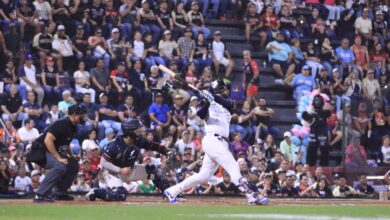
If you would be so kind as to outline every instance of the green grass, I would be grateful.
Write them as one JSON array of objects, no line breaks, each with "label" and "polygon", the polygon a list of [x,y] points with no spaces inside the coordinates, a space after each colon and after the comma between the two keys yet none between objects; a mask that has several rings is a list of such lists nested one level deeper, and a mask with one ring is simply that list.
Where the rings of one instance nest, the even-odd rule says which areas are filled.
[{"label": "green grass", "polygon": [[360,219],[366,218],[369,220],[379,216],[383,219],[390,219],[390,211],[389,207],[381,206],[218,206],[214,207],[210,206],[188,206],[184,205],[172,206],[158,206],[152,205],[148,206],[134,205],[112,205],[108,203],[107,205],[93,205],[71,206],[51,205],[17,206],[8,206],[0,202],[0,220],[51,220],[55,219],[64,220],[98,220],[102,219],[107,220],[174,220],[178,219],[183,220],[229,219],[241,219],[240,217],[230,218],[217,215],[221,214],[225,215],[232,214],[278,214],[286,216],[297,215],[308,215],[309,217],[304,220],[313,219],[313,216],[332,216],[332,219],[338,219],[338,217],[354,217]]}]

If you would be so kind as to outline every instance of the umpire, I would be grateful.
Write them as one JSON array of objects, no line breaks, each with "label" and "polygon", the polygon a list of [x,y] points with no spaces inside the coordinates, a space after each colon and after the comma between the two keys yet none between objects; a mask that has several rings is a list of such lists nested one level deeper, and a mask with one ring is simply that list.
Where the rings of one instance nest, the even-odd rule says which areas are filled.
[{"label": "umpire", "polygon": [[[31,157],[29,161],[35,162],[49,170],[42,183],[38,189],[34,198],[34,202],[54,202],[54,199],[59,200],[71,200],[75,199],[67,194],[67,191],[72,184],[79,170],[78,159],[73,155],[69,145],[76,133],[77,125],[84,122],[86,111],[81,105],[76,104],[68,107],[68,116],[61,119],[55,122],[46,129],[36,140],[31,148],[32,153],[36,158]],[[41,158],[39,159],[39,152],[41,152]]]}]

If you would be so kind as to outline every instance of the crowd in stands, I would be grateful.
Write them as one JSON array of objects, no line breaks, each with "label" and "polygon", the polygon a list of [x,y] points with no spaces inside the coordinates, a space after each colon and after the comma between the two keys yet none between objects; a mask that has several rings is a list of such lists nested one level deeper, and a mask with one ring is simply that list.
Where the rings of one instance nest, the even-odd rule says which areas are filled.
[{"label": "crowd in stands", "polygon": [[[334,111],[328,122],[332,146],[341,145],[341,116],[344,111],[347,127],[360,135],[361,150],[367,158],[366,150],[380,154],[375,160],[379,165],[390,166],[390,101],[389,97],[390,39],[387,23],[390,19],[386,1],[318,0],[130,0],[0,0],[0,85],[3,92],[1,104],[2,127],[0,131],[0,194],[28,194],[37,189],[47,170],[27,163],[23,152],[48,125],[67,114],[67,108],[77,101],[87,108],[87,123],[79,127],[77,136],[71,143],[73,153],[80,156],[80,171],[72,190],[82,193],[95,186],[105,187],[99,171],[100,155],[109,142],[121,133],[120,122],[129,117],[140,119],[148,129],[147,139],[159,141],[176,153],[175,158],[170,160],[153,152],[142,152],[139,163],[157,165],[166,173],[172,185],[199,170],[202,157],[201,143],[204,133],[204,123],[196,114],[198,99],[192,92],[178,87],[167,89],[164,82],[175,80],[159,70],[158,65],[165,65],[182,76],[184,80],[200,89],[207,89],[214,78],[225,78],[234,81],[233,71],[234,65],[233,59],[220,31],[211,31],[204,21],[211,18],[244,22],[245,40],[253,46],[253,51],[266,51],[269,59],[264,63],[275,72],[276,83],[294,87],[294,98],[298,101],[304,92],[319,89],[332,99],[328,106]],[[230,130],[230,147],[240,165],[241,173],[264,194],[280,196],[324,197],[347,197],[353,195],[373,196],[375,192],[362,175],[357,186],[347,186],[345,176],[336,176],[331,180],[326,178],[320,166],[312,174],[306,162],[305,144],[285,132],[279,147],[278,137],[282,136],[278,128],[272,124],[272,117],[276,117],[259,90],[262,68],[249,50],[244,50],[242,61],[242,81],[231,93],[231,99],[244,101],[236,103]],[[237,189],[223,170],[219,169],[210,181],[186,192],[187,194],[236,193]],[[137,183],[130,183],[125,186],[131,192],[152,193],[158,191],[150,180],[144,180]],[[311,15],[293,14],[294,10],[302,10]],[[354,148],[350,147],[349,159],[353,161]]]}]

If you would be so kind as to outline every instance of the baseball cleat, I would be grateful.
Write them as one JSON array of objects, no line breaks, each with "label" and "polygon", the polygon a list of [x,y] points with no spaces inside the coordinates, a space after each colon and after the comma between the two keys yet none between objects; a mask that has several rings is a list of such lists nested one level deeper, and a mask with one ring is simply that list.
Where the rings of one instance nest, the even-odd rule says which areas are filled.
[{"label": "baseball cleat", "polygon": [[38,203],[52,203],[55,201],[49,196],[44,196],[36,194],[34,197],[33,202]]},{"label": "baseball cleat", "polygon": [[165,190],[163,194],[165,198],[167,198],[171,205],[172,204],[176,204],[177,202],[176,197],[173,197],[169,192]]},{"label": "baseball cleat", "polygon": [[86,200],[90,201],[94,201],[96,200],[95,191],[94,192],[95,188],[92,188],[85,196]]},{"label": "baseball cleat", "polygon": [[270,202],[269,198],[267,197],[260,196],[260,198],[256,198],[252,197],[251,199],[248,199],[248,204],[251,205],[264,205]]}]

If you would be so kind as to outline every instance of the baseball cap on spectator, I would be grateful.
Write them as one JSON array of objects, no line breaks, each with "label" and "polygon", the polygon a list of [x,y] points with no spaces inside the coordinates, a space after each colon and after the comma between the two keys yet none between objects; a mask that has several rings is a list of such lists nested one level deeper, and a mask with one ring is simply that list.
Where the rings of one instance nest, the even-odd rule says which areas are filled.
[{"label": "baseball cap on spectator", "polygon": [[124,61],[121,61],[117,63],[117,66],[126,66]]},{"label": "baseball cap on spectator", "polygon": [[260,138],[259,137],[256,141],[257,144],[262,144],[263,142],[264,141]]},{"label": "baseball cap on spectator", "polygon": [[175,99],[183,99],[184,97],[182,95],[178,94],[176,94],[174,98]]},{"label": "baseball cap on spectator", "polygon": [[191,32],[192,34],[192,30],[191,29],[187,27],[186,29],[185,27],[184,33],[186,33]]},{"label": "baseball cap on spectator", "polygon": [[142,0],[141,4],[149,3],[148,0]]},{"label": "baseball cap on spectator", "polygon": [[102,92],[99,96],[99,98],[103,98],[101,97],[106,96],[108,97],[108,94],[106,92]]},{"label": "baseball cap on spectator", "polygon": [[333,179],[336,180],[340,178],[340,174],[339,173],[335,173],[333,176]]},{"label": "baseball cap on spectator", "polygon": [[335,101],[334,100],[330,100],[329,103],[330,105],[334,106],[335,105]]},{"label": "baseball cap on spectator", "polygon": [[57,28],[58,31],[65,30],[65,26],[63,25],[59,25]]},{"label": "baseball cap on spectator", "polygon": [[376,11],[375,15],[383,15],[383,14],[381,10],[377,10],[379,11]]},{"label": "baseball cap on spectator", "polygon": [[113,28],[111,32],[112,33],[119,33],[119,29],[117,28]]},{"label": "baseball cap on spectator", "polygon": [[163,34],[166,35],[171,34],[171,31],[169,30],[165,30]]},{"label": "baseball cap on spectator", "polygon": [[49,62],[53,62],[53,58],[50,56],[49,55],[46,59],[46,62],[49,63]]},{"label": "baseball cap on spectator", "polygon": [[191,4],[192,6],[197,5],[199,5],[198,1],[193,1]]},{"label": "baseball cap on spectator", "polygon": [[41,172],[38,170],[33,170],[31,173],[31,177],[35,176],[36,175],[41,175]]},{"label": "baseball cap on spectator", "polygon": [[90,163],[90,160],[88,159],[86,159],[82,161],[83,166],[85,163]]},{"label": "baseball cap on spectator", "polygon": [[219,35],[221,35],[221,32],[218,30],[214,32],[214,36]]},{"label": "baseball cap on spectator", "polygon": [[286,172],[286,177],[291,177],[296,176],[291,172]]},{"label": "baseball cap on spectator", "polygon": [[182,133],[181,136],[189,134],[189,132],[186,128],[185,131],[184,129]]},{"label": "baseball cap on spectator", "polygon": [[106,136],[114,133],[114,130],[113,129],[109,127],[110,128],[106,128],[105,130],[105,134]]},{"label": "baseball cap on spectator", "polygon": [[368,12],[370,10],[368,8],[364,8],[363,11],[364,12]]},{"label": "baseball cap on spectator", "polygon": [[367,74],[374,74],[374,71],[372,69],[368,69],[367,72]]},{"label": "baseball cap on spectator", "polygon": [[190,100],[191,102],[195,100],[198,100],[198,97],[196,96],[192,96]]},{"label": "baseball cap on spectator", "polygon": [[309,66],[305,65],[302,67],[302,71],[305,70],[310,70]]},{"label": "baseball cap on spectator", "polygon": [[332,73],[340,71],[337,69],[339,68],[334,68],[332,71]]},{"label": "baseball cap on spectator", "polygon": [[284,137],[289,137],[290,139],[291,135],[291,132],[287,131],[286,132],[285,131],[283,137],[286,138]]},{"label": "baseball cap on spectator", "polygon": [[9,27],[16,27],[16,25],[13,21],[12,23],[9,23]]},{"label": "baseball cap on spectator", "polygon": [[271,178],[273,176],[269,173],[265,173],[264,176],[264,178]]},{"label": "baseball cap on spectator", "polygon": [[147,162],[145,161],[149,160],[151,161],[151,157],[147,156],[146,155],[143,159],[143,162]]},{"label": "baseball cap on spectator", "polygon": [[157,92],[156,95],[156,97],[163,97],[163,94],[161,92]]},{"label": "baseball cap on spectator", "polygon": [[26,54],[24,57],[25,60],[32,60],[32,58],[33,58],[31,54]]},{"label": "baseball cap on spectator", "polygon": [[90,147],[90,151],[96,150],[100,150],[99,146],[95,145],[93,145]]},{"label": "baseball cap on spectator", "polygon": [[77,28],[78,29],[83,29],[83,26],[82,25],[78,25]]}]

